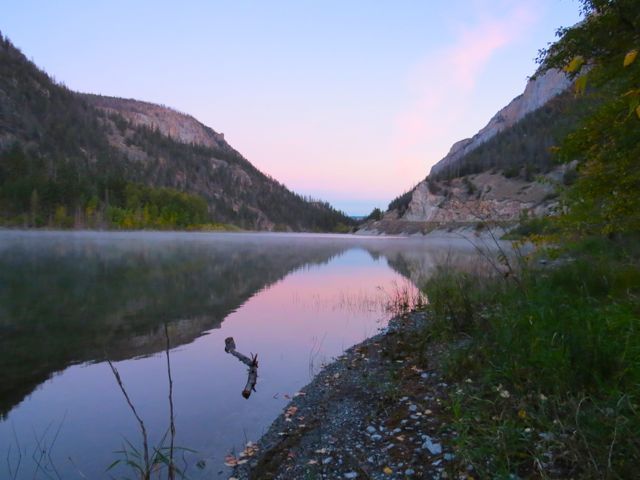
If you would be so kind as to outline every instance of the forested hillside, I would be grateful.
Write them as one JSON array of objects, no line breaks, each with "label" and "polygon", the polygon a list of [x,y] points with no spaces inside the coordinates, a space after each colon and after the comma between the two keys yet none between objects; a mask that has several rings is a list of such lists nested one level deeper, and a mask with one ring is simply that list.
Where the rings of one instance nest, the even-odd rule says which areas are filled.
[{"label": "forested hillside", "polygon": [[[224,223],[250,229],[331,231],[346,230],[353,221],[326,203],[307,200],[261,172],[224,141],[223,137],[194,119],[166,108],[140,102],[78,94],[55,82],[31,62],[7,39],[0,36],[0,220],[1,224],[27,227],[128,228],[196,228]],[[178,136],[171,136],[152,124],[146,125],[128,119],[125,110],[136,105],[153,106],[160,114],[173,115],[178,123],[197,124],[205,136],[202,142],[185,142]],[[105,108],[105,102],[123,109]]]},{"label": "forested hillside", "polygon": [[468,153],[448,168],[430,176],[430,180],[445,180],[483,172],[494,169],[503,171],[506,177],[521,176],[531,181],[533,174],[547,171],[557,163],[553,155],[553,151],[567,134],[574,129],[580,120],[584,118],[597,102],[593,97],[577,97],[571,89],[553,98],[542,107],[528,114],[511,127],[497,134]]}]

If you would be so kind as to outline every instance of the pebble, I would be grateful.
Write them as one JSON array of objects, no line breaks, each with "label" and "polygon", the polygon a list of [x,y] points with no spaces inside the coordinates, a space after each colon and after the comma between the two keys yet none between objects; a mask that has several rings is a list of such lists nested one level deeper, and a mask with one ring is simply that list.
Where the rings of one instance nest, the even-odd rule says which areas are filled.
[{"label": "pebble", "polygon": [[415,472],[414,470],[409,468],[410,469],[406,469],[404,473],[406,474],[404,475],[411,476],[415,474]]},{"label": "pebble", "polygon": [[344,477],[348,479],[354,479],[358,477],[358,473],[356,472],[349,472],[344,474]]},{"label": "pebble", "polygon": [[382,439],[382,436],[378,434],[373,434],[375,435],[371,435],[371,439],[375,441],[378,441]]},{"label": "pebble", "polygon": [[324,464],[328,464],[333,461],[333,457],[328,457],[322,460],[323,465]]},{"label": "pebble", "polygon": [[416,412],[418,408],[416,405],[412,404],[409,406],[409,410],[413,412]]},{"label": "pebble", "polygon": [[370,434],[374,434],[376,431],[375,427],[374,427],[370,425],[370,426],[367,427],[366,431]]},{"label": "pebble", "polygon": [[430,437],[426,435],[422,437],[425,439],[425,440],[422,446],[423,449],[427,449],[432,455],[438,455],[442,453],[442,446],[438,443],[433,441],[431,437]]}]

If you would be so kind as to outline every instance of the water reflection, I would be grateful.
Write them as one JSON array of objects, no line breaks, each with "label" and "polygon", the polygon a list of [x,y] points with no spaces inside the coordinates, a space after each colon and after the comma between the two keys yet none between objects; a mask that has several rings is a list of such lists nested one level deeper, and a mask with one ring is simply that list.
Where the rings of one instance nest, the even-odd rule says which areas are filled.
[{"label": "water reflection", "polygon": [[[451,245],[407,239],[368,239],[334,236],[236,234],[70,233],[0,232],[0,412],[8,418],[0,426],[0,455],[15,444],[14,427],[24,450],[35,443],[33,432],[46,432],[50,436],[62,424],[56,447],[66,475],[78,476],[79,471],[91,478],[101,477],[122,437],[137,438],[135,427],[104,360],[106,355],[115,360],[132,397],[138,402],[152,437],[160,437],[167,425],[166,382],[162,353],[165,343],[163,324],[168,323],[173,347],[172,354],[178,443],[199,450],[208,467],[192,475],[214,473],[226,451],[247,437],[255,439],[284,406],[285,398],[309,381],[310,372],[349,346],[375,333],[385,320],[385,295],[408,278],[420,284],[436,264],[451,254]],[[260,387],[247,403],[238,395],[246,382],[235,359],[224,353],[224,337],[232,336],[248,351],[260,353]],[[460,243],[456,254],[464,263],[475,255],[469,244]]]},{"label": "water reflection", "polygon": [[212,244],[196,237],[186,242],[179,238],[121,236],[114,241],[101,235],[90,234],[75,236],[49,234],[44,236],[22,235],[4,239],[0,259],[0,416],[4,414],[54,372],[74,363],[103,360],[106,351],[113,360],[151,354],[162,350],[164,342],[161,326],[166,322],[173,322],[172,335],[174,344],[188,343],[209,329],[218,327],[225,317],[258,291],[275,282],[299,267],[326,263],[346,248],[329,242],[310,249],[295,241],[289,242],[286,249],[274,241],[257,242],[250,239],[234,243],[223,237]]}]

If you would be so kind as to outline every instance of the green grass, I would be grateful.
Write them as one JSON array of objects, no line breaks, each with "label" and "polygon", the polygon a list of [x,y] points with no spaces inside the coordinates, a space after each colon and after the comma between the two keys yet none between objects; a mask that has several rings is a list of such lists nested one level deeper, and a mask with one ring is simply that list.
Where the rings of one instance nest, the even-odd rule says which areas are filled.
[{"label": "green grass", "polygon": [[640,459],[640,271],[637,239],[611,240],[596,237],[554,252],[556,265],[543,268],[522,267],[516,280],[497,275],[485,277],[441,268],[425,287],[433,320],[424,335],[442,340],[465,338],[446,358],[446,374],[460,386],[451,399],[452,427],[458,434],[456,445],[461,462],[471,463],[480,477],[507,477],[512,474],[522,477],[633,478]]}]

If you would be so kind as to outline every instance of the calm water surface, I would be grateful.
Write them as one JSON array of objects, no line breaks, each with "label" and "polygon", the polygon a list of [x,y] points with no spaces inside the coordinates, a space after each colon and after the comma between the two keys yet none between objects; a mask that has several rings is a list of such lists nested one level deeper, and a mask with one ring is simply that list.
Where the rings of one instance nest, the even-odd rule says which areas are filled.
[{"label": "calm water surface", "polygon": [[[229,452],[241,450],[247,440],[257,440],[288,402],[287,398],[307,384],[321,365],[385,326],[390,313],[384,307],[395,290],[423,282],[437,264],[454,257],[463,262],[472,262],[476,255],[471,243],[417,239],[291,234],[238,234],[47,232],[0,231],[0,457],[0,478],[109,478],[105,471],[126,439],[141,446],[137,425],[105,359],[113,360],[132,400],[148,428],[151,444],[158,444],[168,427],[169,417],[164,325],[168,325],[175,408],[176,444],[198,451],[183,455],[190,478],[211,477],[228,471],[222,461]],[[239,352],[259,354],[258,390],[247,401],[239,395],[246,381],[246,367],[224,351],[224,338],[234,336]],[[118,476],[126,470],[108,472]]]}]

